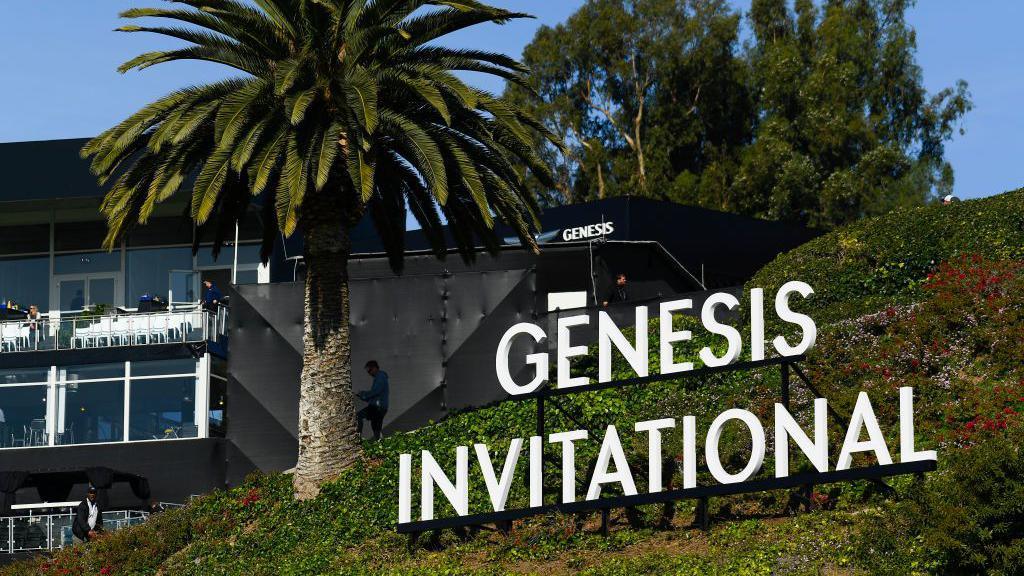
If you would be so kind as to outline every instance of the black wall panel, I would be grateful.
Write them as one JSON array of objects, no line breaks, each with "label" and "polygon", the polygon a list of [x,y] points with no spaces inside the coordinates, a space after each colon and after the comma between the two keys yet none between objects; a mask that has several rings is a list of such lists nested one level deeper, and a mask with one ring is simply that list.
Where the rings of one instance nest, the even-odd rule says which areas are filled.
[{"label": "black wall panel", "polygon": [[[359,280],[351,282],[351,321],[353,388],[357,391],[369,389],[372,381],[363,368],[368,360],[375,359],[389,376],[390,390],[390,408],[385,421],[386,425],[420,402],[422,398],[438,389],[444,381],[443,362],[445,323],[445,280],[442,276],[423,275]],[[363,402],[356,402],[357,408],[363,406]]]},{"label": "black wall panel", "polygon": [[[225,485],[224,464],[227,452],[224,439],[196,439],[188,440],[163,441],[4,450],[0,466],[1,471],[57,472],[64,471],[78,471],[95,466],[103,466],[116,471],[141,475],[149,480],[152,498],[161,501],[183,503],[192,495],[205,493]],[[110,508],[137,507],[141,503],[132,493],[127,483],[116,483],[108,493]],[[40,502],[40,497],[35,488],[24,488],[17,493],[18,502]],[[79,500],[85,497],[87,484],[75,485],[70,494],[70,500]]]},{"label": "black wall panel", "polygon": [[299,393],[298,382],[302,364],[301,349],[303,288],[300,283],[242,286],[242,292],[231,293],[231,352],[228,357],[227,413],[227,436],[235,450],[229,455],[226,474],[232,482],[237,482],[253,469],[272,470],[285,470],[294,466],[296,461]]}]

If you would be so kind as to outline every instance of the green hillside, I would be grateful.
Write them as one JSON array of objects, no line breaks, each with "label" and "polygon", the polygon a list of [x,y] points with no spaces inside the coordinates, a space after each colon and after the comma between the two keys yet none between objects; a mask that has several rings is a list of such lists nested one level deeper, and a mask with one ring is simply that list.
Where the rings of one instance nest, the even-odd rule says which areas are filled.
[{"label": "green hillside", "polygon": [[782,255],[755,275],[749,285],[772,289],[791,279],[800,279],[814,287],[817,296],[809,309],[818,322],[872,312],[894,302],[908,302],[922,297],[920,287],[939,264],[965,254],[980,254],[995,260],[1019,260],[1024,258],[1024,188],[981,200],[895,210],[883,216],[863,220],[838,229]]},{"label": "green hillside", "polygon": [[[979,201],[902,211],[838,230],[778,258],[751,282],[769,289],[796,278],[810,283],[817,293],[805,306],[819,323],[819,341],[803,366],[815,384],[841,414],[849,414],[858,390],[868,391],[890,446],[897,446],[896,395],[899,386],[915,387],[918,447],[939,451],[939,470],[923,478],[891,478],[891,494],[866,481],[817,487],[804,511],[794,493],[781,491],[711,499],[712,528],[706,532],[693,527],[694,503],[681,501],[674,509],[651,505],[630,514],[613,511],[611,535],[598,535],[598,518],[555,515],[517,523],[511,532],[445,533],[409,549],[407,539],[396,534],[398,454],[429,449],[447,470],[453,469],[454,446],[484,442],[502,456],[511,438],[528,436],[533,430],[534,402],[507,402],[368,445],[363,463],[327,485],[315,501],[294,502],[287,475],[253,476],[241,487],[205,496],[182,510],[169,512],[96,543],[7,567],[1,574],[241,574],[571,574],[1019,574],[1024,572],[1024,432],[1020,415],[1024,401],[1024,190]],[[779,386],[778,369],[582,394],[567,398],[566,411],[591,430],[653,418],[694,414],[700,431],[723,409],[740,406],[767,418]],[[723,442],[722,462],[745,461],[750,437],[737,433]],[[471,511],[485,511],[488,497],[475,466],[471,466]],[[622,434],[631,462],[646,462],[646,435]],[[794,385],[793,413],[807,415],[814,394]],[[526,505],[526,481],[517,477],[508,507]],[[549,432],[580,427],[554,410],[548,423]],[[694,340],[679,356],[694,356],[698,348],[713,341],[694,326]],[[581,462],[595,458],[597,442],[577,443]],[[666,434],[665,454],[681,453],[681,437]],[[624,361],[615,365],[616,378],[633,376]],[[550,486],[559,486],[558,471],[550,467]],[[830,437],[836,445],[845,431],[834,427]],[[596,365],[588,359],[578,368],[596,373]],[[438,508],[438,515],[454,514],[446,504]],[[775,469],[769,457],[761,474]]]}]

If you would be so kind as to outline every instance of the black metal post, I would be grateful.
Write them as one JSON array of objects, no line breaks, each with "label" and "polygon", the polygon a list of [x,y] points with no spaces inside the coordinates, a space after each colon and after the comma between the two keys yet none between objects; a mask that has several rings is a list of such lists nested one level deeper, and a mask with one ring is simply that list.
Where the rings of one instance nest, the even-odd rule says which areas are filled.
[{"label": "black metal post", "polygon": [[780,365],[781,373],[781,403],[788,411],[790,408],[790,363],[784,363]]},{"label": "black metal post", "polygon": [[695,512],[695,524],[702,530],[706,531],[710,528],[709,507],[709,498],[703,497],[698,499],[697,506]]},{"label": "black metal post", "polygon": [[610,510],[609,508],[601,508],[601,534],[604,536],[608,536],[609,532]]},{"label": "black metal post", "polygon": [[542,438],[542,443],[545,433],[545,425],[544,420],[545,416],[544,411],[544,400],[543,396],[538,396],[536,399],[537,404],[536,427],[536,435]]}]

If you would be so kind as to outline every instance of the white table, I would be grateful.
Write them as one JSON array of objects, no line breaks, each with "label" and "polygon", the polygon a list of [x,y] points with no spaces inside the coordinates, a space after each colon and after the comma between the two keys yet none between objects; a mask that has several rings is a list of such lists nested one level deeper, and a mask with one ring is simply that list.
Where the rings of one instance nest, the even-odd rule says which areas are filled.
[{"label": "white table", "polygon": [[58,508],[61,509],[69,509],[77,507],[81,501],[69,501],[67,502],[47,502],[41,503],[15,504],[11,506],[11,511],[28,511],[30,517],[35,510],[46,510]]}]

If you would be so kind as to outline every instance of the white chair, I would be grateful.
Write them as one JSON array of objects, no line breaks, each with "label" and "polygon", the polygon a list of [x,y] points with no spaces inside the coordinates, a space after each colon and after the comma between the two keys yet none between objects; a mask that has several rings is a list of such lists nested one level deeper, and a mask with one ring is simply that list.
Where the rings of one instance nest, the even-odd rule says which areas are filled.
[{"label": "white chair", "polygon": [[0,338],[2,341],[3,348],[9,351],[16,351],[29,348],[30,338],[30,332],[28,328],[16,323],[4,323],[0,325]]},{"label": "white chair", "polygon": [[149,342],[149,333],[148,329],[150,320],[148,316],[134,316],[130,318],[131,332],[133,340],[133,344],[141,344]]},{"label": "white chair", "polygon": [[117,345],[126,346],[131,344],[131,323],[129,319],[122,317],[116,317],[111,323],[111,327],[110,327],[112,336],[119,344]]},{"label": "white chair", "polygon": [[83,348],[88,347],[94,335],[94,327],[92,324],[84,326],[80,325],[76,322],[72,322],[73,329],[72,348]]},{"label": "white chair", "polygon": [[96,343],[96,347],[100,346],[101,340],[106,342],[106,346],[113,346],[112,336],[113,332],[112,327],[112,318],[108,317],[101,317],[98,322],[93,324]]},{"label": "white chair", "polygon": [[16,351],[18,347],[18,339],[19,333],[15,324],[11,323],[0,323],[0,350],[7,351]]}]

